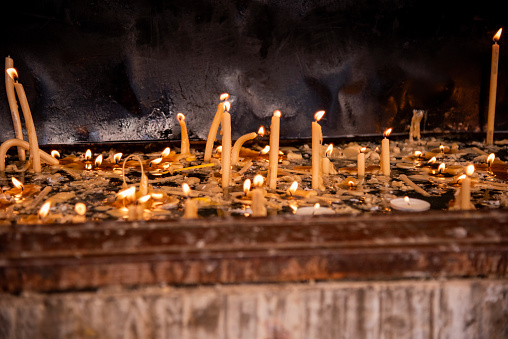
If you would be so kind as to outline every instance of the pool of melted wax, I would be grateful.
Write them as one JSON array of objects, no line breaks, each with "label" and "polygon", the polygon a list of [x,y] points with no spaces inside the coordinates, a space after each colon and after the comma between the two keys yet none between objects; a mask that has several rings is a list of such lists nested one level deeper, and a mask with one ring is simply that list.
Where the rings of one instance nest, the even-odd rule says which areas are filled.
[{"label": "pool of melted wax", "polygon": [[[339,173],[324,176],[325,190],[317,190],[315,194],[305,198],[288,195],[287,190],[294,180],[298,182],[300,190],[311,191],[312,179],[309,169],[311,164],[311,151],[309,145],[281,148],[284,153],[280,160],[277,189],[273,191],[267,188],[266,203],[268,215],[294,214],[296,209],[317,204],[331,209],[338,214],[377,213],[405,213],[390,209],[390,199],[407,196],[428,201],[433,210],[447,210],[453,207],[460,184],[453,184],[460,173],[436,176],[414,166],[413,155],[415,150],[430,152],[440,145],[438,140],[428,140],[413,144],[392,141],[391,178],[381,176],[377,170],[367,173],[358,186],[349,187],[344,184],[350,178],[358,179],[356,175],[356,156],[361,145],[354,143],[335,146],[329,159]],[[123,206],[117,202],[117,193],[125,187],[121,173],[97,169],[82,171],[70,170],[66,168],[44,166],[41,174],[16,172],[11,165],[0,178],[2,190],[0,194],[0,224],[43,222],[35,216],[43,203],[49,199],[52,203],[50,211],[50,221],[60,223],[73,222],[74,205],[79,202],[87,204],[86,221],[120,220],[127,219],[127,214],[115,213]],[[251,216],[250,198],[241,198],[244,180],[261,173],[265,178],[268,165],[266,157],[246,158],[243,164],[233,167],[233,173],[238,173],[247,161],[252,160],[252,164],[240,177],[234,177],[234,184],[225,195],[220,185],[221,178],[219,160],[216,154],[216,166],[185,170],[181,168],[203,164],[202,153],[195,151],[197,159],[190,162],[184,159],[175,162],[180,169],[172,171],[159,171],[147,165],[156,155],[141,155],[149,183],[149,189],[164,193],[168,198],[162,203],[153,204],[135,219],[169,220],[182,217],[185,197],[181,189],[182,183],[188,182],[192,190],[191,197],[199,202],[199,218],[237,216]],[[436,160],[450,166],[464,167],[471,163],[479,167],[473,177],[471,200],[476,208],[506,208],[508,204],[507,165],[508,143],[488,147],[480,143],[456,143],[455,152],[438,155]],[[361,147],[367,147],[366,166],[374,170],[379,166],[378,143],[363,143]],[[27,185],[38,185],[33,194],[25,196],[16,196],[12,190],[11,177],[15,177]],[[126,166],[126,186],[139,185],[141,174],[139,166]],[[405,175],[431,196],[425,196],[416,191],[399,177]],[[496,153],[496,162],[489,173],[486,163],[487,154]],[[7,164],[15,163],[14,154],[9,154]],[[257,152],[265,145],[251,146]]]}]

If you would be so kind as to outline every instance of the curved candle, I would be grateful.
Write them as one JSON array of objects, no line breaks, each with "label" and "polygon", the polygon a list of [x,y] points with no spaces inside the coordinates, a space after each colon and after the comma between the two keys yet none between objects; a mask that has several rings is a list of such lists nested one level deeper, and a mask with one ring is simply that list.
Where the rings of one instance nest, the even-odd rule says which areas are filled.
[{"label": "curved candle", "polygon": [[235,165],[238,164],[239,159],[239,155],[242,145],[247,141],[256,138],[257,134],[256,132],[252,132],[244,135],[239,138],[235,143],[232,149],[231,162],[231,164]]},{"label": "curved candle", "polygon": [[269,169],[267,179],[269,188],[275,190],[276,188],[277,181],[278,163],[279,148],[280,128],[280,120],[281,112],[277,109],[273,114],[271,121],[270,132],[270,140],[269,163]]},{"label": "curved candle", "polygon": [[177,119],[180,125],[181,129],[181,154],[190,154],[190,146],[188,134],[186,125],[185,121],[185,117],[182,113],[178,113],[177,115]]},{"label": "curved candle", "polygon": [[[17,139],[9,139],[2,143],[0,147],[0,172],[5,171],[5,160],[7,151],[12,147],[20,147],[26,150],[30,149],[29,143],[23,140]],[[50,165],[55,165],[59,164],[59,160],[53,157],[49,154],[39,149],[38,152],[42,160]]]},{"label": "curved candle", "polygon": [[[210,161],[213,149],[214,144],[219,126],[222,120],[222,116],[224,112],[226,106],[226,102],[221,102],[219,104],[208,134],[205,150],[204,157],[204,161],[206,162]],[[221,101],[227,100],[229,94],[225,93],[220,96]]]},{"label": "curved candle", "polygon": [[[15,135],[17,139],[23,140],[23,135],[21,123],[15,94],[14,85],[14,80],[12,74],[11,76],[12,71],[16,72],[13,68],[13,60],[9,56],[5,58],[5,83],[8,102],[12,118]],[[26,156],[25,151],[22,147],[18,147],[18,156],[20,161],[26,161]]]},{"label": "curved candle", "polygon": [[366,149],[365,148],[361,148],[357,156],[357,173],[358,177],[364,177],[365,175],[365,153],[364,153]]}]

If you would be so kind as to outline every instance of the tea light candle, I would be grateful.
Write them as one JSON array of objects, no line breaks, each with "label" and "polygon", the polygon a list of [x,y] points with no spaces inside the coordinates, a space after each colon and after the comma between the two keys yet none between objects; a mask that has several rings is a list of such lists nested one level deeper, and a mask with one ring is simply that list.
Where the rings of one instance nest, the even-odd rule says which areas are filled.
[{"label": "tea light candle", "polygon": [[313,206],[305,207],[298,208],[295,213],[297,215],[322,215],[335,214],[335,213],[332,209],[324,207],[321,207],[319,203],[317,203]]},{"label": "tea light candle", "polygon": [[496,96],[497,92],[498,65],[499,57],[499,46],[497,43],[501,36],[502,28],[500,28],[493,38],[494,43],[492,46],[491,73],[490,83],[489,100],[488,113],[487,128],[486,145],[493,145],[494,124],[495,116]]},{"label": "tea light candle", "polygon": [[359,152],[357,156],[357,173],[358,177],[364,177],[365,175],[365,153],[366,149],[367,148],[363,147],[359,149]]},{"label": "tea light candle", "polygon": [[190,154],[190,145],[189,140],[188,133],[185,121],[185,115],[181,113],[177,113],[177,119],[180,125],[181,129],[181,154]]},{"label": "tea light candle", "polygon": [[[15,133],[15,137],[18,139],[23,140],[23,135],[17,102],[15,95],[14,84],[14,77],[12,72],[16,72],[13,66],[13,59],[8,56],[5,59],[5,82],[7,97],[13,123]],[[26,157],[25,150],[21,147],[17,146],[19,161],[26,161]]]},{"label": "tea light candle", "polygon": [[390,176],[390,143],[388,137],[390,134],[392,130],[392,128],[390,128],[383,133],[384,137],[382,141],[381,160],[382,164],[381,165],[382,174],[386,176]]},{"label": "tea light candle", "polygon": [[277,110],[273,112],[271,121],[270,132],[270,137],[269,164],[269,169],[267,179],[269,188],[274,190],[276,189],[277,179],[278,163],[279,149],[280,127],[280,123],[281,111]]},{"label": "tea light candle", "polygon": [[263,192],[261,188],[263,184],[263,177],[260,175],[256,175],[253,180],[253,184],[254,188],[252,191],[252,203],[251,207],[252,211],[252,217],[261,217],[267,215],[267,211],[265,205],[265,200]]},{"label": "tea light candle", "polygon": [[312,189],[319,189],[323,188],[322,177],[322,152],[321,147],[323,139],[322,133],[322,129],[318,122],[324,115],[326,111],[317,111],[314,116],[315,121],[312,122]]},{"label": "tea light candle", "polygon": [[231,175],[231,117],[229,111],[225,111],[222,115],[221,132],[222,130],[222,145],[221,160],[222,182],[222,188],[224,189],[230,187]]},{"label": "tea light candle", "polygon": [[430,209],[430,204],[426,201],[419,199],[411,198],[407,197],[393,199],[389,202],[392,208],[397,210],[411,212],[416,212],[425,211]]},{"label": "tea light candle", "polygon": [[209,162],[211,158],[215,140],[219,126],[222,120],[222,116],[225,109],[229,110],[229,104],[226,100],[229,98],[229,94],[223,93],[220,97],[220,102],[219,104],[211,126],[209,132],[205,148],[204,159],[205,162]]},{"label": "tea light candle", "polygon": [[474,165],[468,165],[466,168],[465,172],[466,176],[465,177],[462,181],[461,188],[461,197],[460,206],[462,210],[467,210],[471,209],[471,178],[470,178],[473,174],[475,170]]}]

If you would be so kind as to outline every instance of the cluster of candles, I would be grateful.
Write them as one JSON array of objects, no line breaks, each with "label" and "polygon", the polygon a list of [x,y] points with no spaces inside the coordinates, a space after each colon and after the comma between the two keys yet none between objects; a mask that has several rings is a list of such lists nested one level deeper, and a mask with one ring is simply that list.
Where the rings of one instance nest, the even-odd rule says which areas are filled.
[{"label": "cluster of candles", "polygon": [[[78,165],[78,170],[112,171],[124,178],[124,184],[117,196],[121,216],[134,220],[142,219],[144,209],[167,198],[167,194],[149,188],[147,176],[144,172],[144,165],[160,170],[159,174],[181,170],[190,170],[198,168],[215,166],[212,156],[217,134],[220,126],[221,142],[220,161],[222,194],[227,195],[234,181],[233,166],[244,165],[239,172],[244,172],[253,162],[241,163],[240,152],[244,143],[266,133],[262,125],[258,131],[242,135],[233,146],[231,136],[231,121],[229,96],[226,92],[220,96],[220,101],[209,131],[204,152],[203,164],[184,168],[178,165],[180,159],[191,161],[197,159],[191,150],[184,114],[178,113],[176,118],[181,128],[180,155],[165,149],[158,158],[143,162],[138,156],[132,155],[124,159],[122,168],[120,168],[121,153],[115,154],[105,161],[101,153],[93,162],[91,150],[87,151],[82,162],[65,159],[59,160],[60,155],[54,150],[50,155],[39,149],[35,128],[23,86],[18,81],[17,71],[13,67],[13,60],[8,56],[5,61],[5,79],[7,96],[16,138],[4,141],[0,147],[0,173],[6,170],[6,153],[12,147],[17,147],[19,161],[26,162],[25,167],[17,171],[25,171],[29,168],[36,173],[42,172],[42,162],[69,170]],[[265,204],[266,191],[263,187],[266,180],[266,187],[273,192],[277,189],[277,179],[280,156],[279,143],[282,112],[276,109],[271,116],[270,135],[268,150],[268,170],[265,179],[260,175],[255,176],[251,185],[250,179],[244,180],[244,193],[252,198],[251,204],[252,216],[265,216],[267,212]],[[298,190],[297,181],[286,192],[291,196],[308,196],[326,189],[322,175],[330,175],[333,171],[333,166],[328,157],[333,150],[333,145],[323,153],[323,134],[320,122],[326,111],[319,111],[314,114],[314,120],[311,125],[312,133],[311,153],[312,159],[310,173],[312,177],[311,191]],[[501,34],[501,28],[494,37],[494,44],[492,50],[492,63],[488,123],[486,145],[492,144],[495,109],[495,102],[499,48],[497,44]],[[469,165],[459,179],[461,184],[460,209],[470,209],[471,177],[474,171],[474,165]],[[383,176],[390,177],[390,142],[388,138],[392,130],[391,128],[385,131],[381,144],[380,171]],[[427,209],[431,206],[427,202],[407,197],[401,200],[393,199],[391,204],[394,209],[417,211]],[[127,187],[125,180],[125,167],[129,159],[139,162],[141,177],[138,190],[134,185]],[[182,194],[186,197],[184,218],[196,218],[198,214],[198,204],[191,196],[190,186],[185,182],[182,186]],[[365,156],[366,148],[359,148],[357,156],[357,180],[349,180],[347,185],[354,186],[365,177]],[[423,113],[415,110],[410,131],[410,142],[415,138],[420,139],[419,126]],[[18,191],[11,193],[18,198],[33,193],[13,177],[13,184]],[[76,214],[72,221],[76,222],[85,221],[86,205],[80,202],[75,205]],[[48,199],[39,210],[38,217],[41,222],[47,220],[52,200]],[[18,107],[18,101],[21,107],[28,135],[28,142],[24,141]],[[316,204],[308,214],[328,213],[327,209],[322,209]],[[46,189],[45,195],[41,193],[33,203],[40,203],[50,191]],[[422,191],[418,185],[406,178],[405,182],[418,191]],[[437,174],[441,174],[445,168],[438,167]],[[301,208],[298,214],[306,214],[306,209]],[[28,162],[25,153],[26,149],[30,152]]]}]

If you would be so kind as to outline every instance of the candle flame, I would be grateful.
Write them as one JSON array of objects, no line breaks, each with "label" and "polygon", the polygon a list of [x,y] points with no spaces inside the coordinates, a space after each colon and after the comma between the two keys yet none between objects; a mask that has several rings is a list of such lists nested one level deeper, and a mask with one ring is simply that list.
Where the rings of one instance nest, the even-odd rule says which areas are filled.
[{"label": "candle flame", "polygon": [[293,214],[296,213],[296,212],[298,208],[298,206],[296,202],[293,201],[289,203],[289,206],[292,210]]},{"label": "candle flame", "polygon": [[161,199],[164,197],[163,193],[151,193],[151,197],[156,200],[160,200]]},{"label": "candle flame", "polygon": [[231,104],[229,102],[225,102],[224,105],[224,109],[227,113],[228,111],[229,113],[230,107]]},{"label": "candle flame", "polygon": [[457,179],[458,182],[464,180],[466,178],[466,174],[461,174],[463,175],[460,175]]},{"label": "candle flame", "polygon": [[77,203],[76,203],[74,208],[76,213],[81,216],[86,214],[87,208],[85,204],[81,202]]},{"label": "candle flame", "polygon": [[270,148],[270,146],[268,145],[264,147],[260,152],[262,154],[267,154],[269,152]]},{"label": "candle flame", "polygon": [[495,159],[495,155],[496,154],[492,153],[488,156],[487,161],[489,168],[493,163]]},{"label": "candle flame", "polygon": [[178,113],[177,115],[177,119],[180,123],[184,121],[185,121],[185,115],[181,113]]},{"label": "candle flame", "polygon": [[98,167],[102,164],[103,159],[103,155],[101,153],[95,160],[95,166]]},{"label": "candle flame", "polygon": [[10,68],[6,69],[7,74],[14,80],[17,80],[18,76],[17,70],[14,68]]},{"label": "candle flame", "polygon": [[355,186],[355,182],[353,180],[349,180],[348,183],[349,187],[351,187]]},{"label": "candle flame", "polygon": [[438,173],[442,173],[445,169],[446,165],[445,167],[445,163],[441,163],[438,168]]},{"label": "candle flame", "polygon": [[410,200],[408,196],[406,196],[405,195],[404,200],[408,205],[410,205]]},{"label": "candle flame", "polygon": [[275,110],[273,113],[273,116],[276,117],[280,118],[281,116],[281,112],[279,110]]},{"label": "candle flame", "polygon": [[92,153],[90,149],[88,149],[85,153],[85,160],[90,160],[92,156]]},{"label": "candle flame", "polygon": [[415,151],[414,154],[416,157],[421,157],[423,155],[421,151]]},{"label": "candle flame", "polygon": [[442,145],[439,146],[440,152],[440,153],[444,153],[444,151],[445,147]]},{"label": "candle flame", "polygon": [[295,193],[298,187],[298,182],[296,181],[294,181],[289,188],[289,192],[291,193],[292,196]]},{"label": "candle flame", "polygon": [[265,135],[265,130],[264,126],[260,126],[260,127],[257,133],[259,135],[262,137]]},{"label": "candle flame", "polygon": [[120,191],[116,194],[119,199],[123,199],[134,200],[133,198],[135,197],[135,186],[132,186],[128,188]]},{"label": "candle flame", "polygon": [[436,157],[432,157],[428,162],[428,164],[433,164],[437,161]]},{"label": "candle flame", "polygon": [[218,146],[216,149],[217,154],[218,153],[221,153],[222,151],[222,146]]},{"label": "candle flame", "polygon": [[90,163],[86,163],[85,166],[86,171],[87,170],[91,170],[92,168],[92,164]]},{"label": "candle flame", "polygon": [[494,36],[493,39],[493,41],[497,42],[500,39],[502,31],[502,28],[500,28]]},{"label": "candle flame", "polygon": [[253,186],[256,187],[261,187],[263,185],[264,179],[262,175],[258,174],[253,179]]},{"label": "candle flame", "polygon": [[468,165],[466,168],[466,175],[469,176],[473,175],[473,174],[475,170],[475,169],[474,165]]},{"label": "candle flame", "polygon": [[244,181],[243,190],[246,195],[250,190],[251,186],[251,181],[250,179],[247,179]]},{"label": "candle flame", "polygon": [[188,197],[191,191],[190,187],[187,183],[183,183],[182,186],[182,190],[185,195],[186,196]]},{"label": "candle flame", "polygon": [[333,144],[329,144],[329,145],[326,150],[325,153],[327,157],[331,156],[331,155],[333,151]]},{"label": "candle flame", "polygon": [[142,204],[148,201],[151,197],[151,195],[145,195],[139,198],[138,199],[138,203]]},{"label": "candle flame", "polygon": [[161,154],[161,157],[167,157],[170,153],[170,147],[166,147]]},{"label": "candle flame", "polygon": [[164,158],[157,158],[153,160],[150,162],[151,166],[153,163],[153,165],[157,165],[161,163],[163,159]]},{"label": "candle flame", "polygon": [[51,156],[55,158],[60,158],[60,153],[56,150],[52,150],[51,152]]},{"label": "candle flame", "polygon": [[362,147],[361,149],[360,147],[360,153],[365,153],[367,149],[366,147]]},{"label": "candle flame", "polygon": [[228,99],[229,98],[229,94],[228,93],[224,93],[220,95],[220,101],[223,101]]},{"label": "candle flame", "polygon": [[51,205],[51,203],[50,201],[46,201],[41,207],[38,213],[39,218],[45,218],[49,213]]},{"label": "candle flame", "polygon": [[320,204],[318,203],[317,202],[314,206],[314,209],[319,209],[320,208]]},{"label": "candle flame", "polygon": [[325,113],[325,111],[323,110],[321,111],[319,111],[314,114],[314,119],[317,121],[321,120]]},{"label": "candle flame", "polygon": [[118,163],[122,157],[123,154],[121,153],[116,153],[113,158],[115,163]]},{"label": "candle flame", "polygon": [[14,186],[19,189],[23,190],[24,186],[23,185],[19,180],[14,177],[12,177],[11,180]]},{"label": "candle flame", "polygon": [[383,135],[385,138],[389,136],[391,134],[392,130],[392,128],[390,128],[386,130],[383,134]]}]

